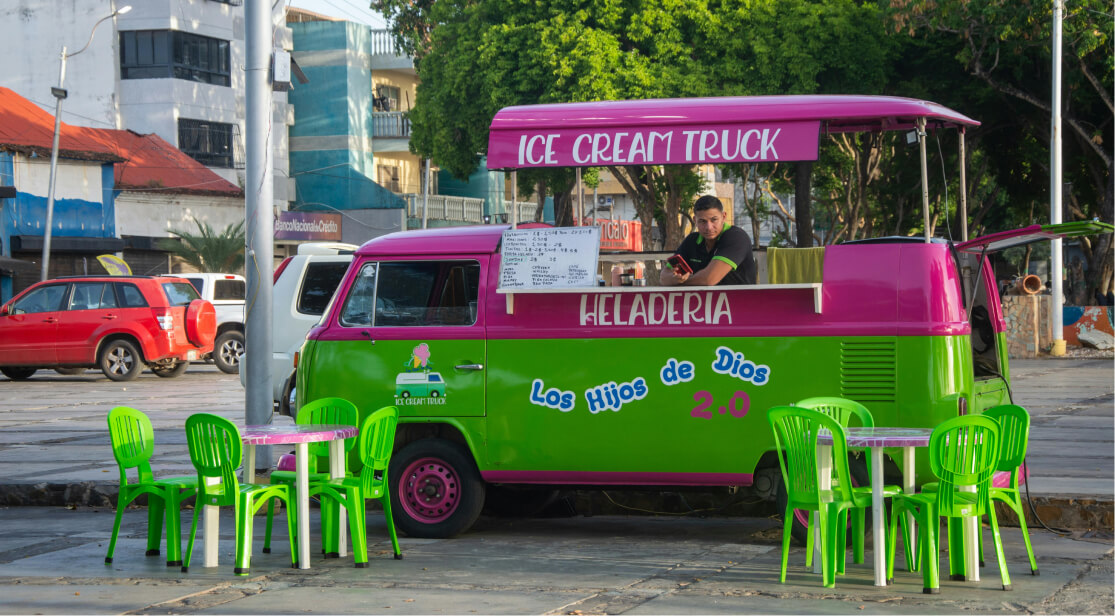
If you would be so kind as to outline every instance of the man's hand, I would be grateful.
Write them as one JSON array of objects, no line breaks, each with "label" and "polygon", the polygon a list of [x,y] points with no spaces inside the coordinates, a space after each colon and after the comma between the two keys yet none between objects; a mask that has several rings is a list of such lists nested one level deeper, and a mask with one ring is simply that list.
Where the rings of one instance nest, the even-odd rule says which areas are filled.
[{"label": "man's hand", "polygon": [[676,286],[684,284],[689,278],[691,274],[684,273],[667,266],[662,271],[660,277],[660,283],[664,286]]}]

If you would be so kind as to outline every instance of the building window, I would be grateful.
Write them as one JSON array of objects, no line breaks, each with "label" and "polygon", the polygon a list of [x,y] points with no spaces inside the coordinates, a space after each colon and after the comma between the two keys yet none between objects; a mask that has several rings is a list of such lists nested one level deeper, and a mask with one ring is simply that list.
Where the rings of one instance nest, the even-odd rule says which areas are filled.
[{"label": "building window", "polygon": [[229,168],[233,168],[233,125],[229,124],[199,120],[179,119],[178,126],[178,148],[199,162],[207,166]]},{"label": "building window", "polygon": [[120,32],[121,79],[174,78],[225,86],[230,86],[230,47],[228,41],[183,32],[164,30],[143,30]]},{"label": "building window", "polygon": [[400,111],[400,102],[401,92],[400,87],[384,85],[377,85],[375,88],[376,95],[373,100],[374,110],[381,112]]},{"label": "building window", "polygon": [[401,190],[399,166],[378,165],[379,177],[379,184],[383,187],[393,192],[398,193],[402,192]]}]

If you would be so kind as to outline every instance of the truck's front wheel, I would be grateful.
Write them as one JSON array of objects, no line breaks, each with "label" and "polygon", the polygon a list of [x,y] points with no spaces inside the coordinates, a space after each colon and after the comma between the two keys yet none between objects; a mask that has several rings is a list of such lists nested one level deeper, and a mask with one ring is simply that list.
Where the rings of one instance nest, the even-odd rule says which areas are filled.
[{"label": "truck's front wheel", "polygon": [[392,488],[392,509],[397,526],[409,536],[431,538],[448,538],[467,530],[479,516],[484,504],[485,487],[470,453],[460,444],[437,438],[425,438],[408,444],[392,457],[390,465],[390,484]]}]

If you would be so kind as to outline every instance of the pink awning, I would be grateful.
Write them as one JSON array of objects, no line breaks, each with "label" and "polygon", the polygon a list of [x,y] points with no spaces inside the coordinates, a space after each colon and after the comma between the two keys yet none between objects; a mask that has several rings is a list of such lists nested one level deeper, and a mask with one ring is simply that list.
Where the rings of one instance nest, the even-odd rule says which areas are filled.
[{"label": "pink awning", "polygon": [[918,118],[926,118],[930,127],[979,126],[977,121],[932,102],[894,97],[847,95],[798,95],[610,101],[517,106],[500,109],[491,122],[487,162],[489,170],[540,167],[795,161],[817,159],[819,134],[911,129]]}]

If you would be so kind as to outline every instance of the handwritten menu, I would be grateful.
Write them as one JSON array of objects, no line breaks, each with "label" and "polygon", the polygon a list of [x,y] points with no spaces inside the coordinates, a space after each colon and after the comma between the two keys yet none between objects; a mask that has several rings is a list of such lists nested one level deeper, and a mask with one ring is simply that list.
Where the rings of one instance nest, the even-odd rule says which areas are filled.
[{"label": "handwritten menu", "polygon": [[502,235],[500,289],[524,289],[590,287],[595,286],[599,247],[599,227],[593,226],[506,230]]}]

